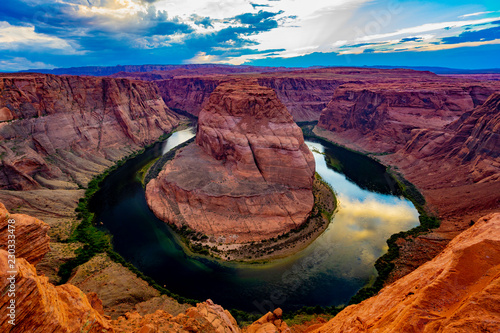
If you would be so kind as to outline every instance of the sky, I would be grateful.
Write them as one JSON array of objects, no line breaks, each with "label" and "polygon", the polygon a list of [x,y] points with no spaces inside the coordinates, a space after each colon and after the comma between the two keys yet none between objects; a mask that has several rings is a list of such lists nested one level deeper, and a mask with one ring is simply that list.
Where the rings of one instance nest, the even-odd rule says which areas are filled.
[{"label": "sky", "polygon": [[439,1],[373,0],[144,0],[5,0],[0,3],[0,71],[12,71],[60,67],[128,65],[133,64],[175,64],[206,63],[243,64],[267,66],[352,66],[375,65],[408,66],[436,66],[456,68],[500,68],[500,0],[484,1],[443,0]]}]

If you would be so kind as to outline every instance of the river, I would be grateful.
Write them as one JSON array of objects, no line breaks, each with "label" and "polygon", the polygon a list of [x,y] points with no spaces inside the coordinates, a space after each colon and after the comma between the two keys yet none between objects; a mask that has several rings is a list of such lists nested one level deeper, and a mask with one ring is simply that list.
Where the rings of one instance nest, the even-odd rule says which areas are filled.
[{"label": "river", "polygon": [[[163,222],[157,219],[147,206],[143,187],[137,174],[141,168],[155,158],[194,136],[193,128],[173,133],[164,143],[159,143],[125,164],[106,178],[101,189],[93,198],[90,206],[96,217],[113,236],[113,246],[116,251],[144,273],[173,292],[186,297],[201,300],[210,299],[228,309],[235,308],[251,312],[265,312],[275,307],[280,307],[287,311],[315,305],[327,306],[345,304],[358,290],[376,277],[374,263],[387,249],[386,241],[392,234],[410,229],[418,224],[418,213],[411,202],[401,197],[382,165],[364,156],[320,142],[305,141],[313,152],[316,162],[316,171],[335,189],[339,202],[339,207],[326,231],[305,249],[289,257],[263,264],[229,263],[187,254],[184,250],[177,235]],[[327,166],[327,158],[331,166]]]}]

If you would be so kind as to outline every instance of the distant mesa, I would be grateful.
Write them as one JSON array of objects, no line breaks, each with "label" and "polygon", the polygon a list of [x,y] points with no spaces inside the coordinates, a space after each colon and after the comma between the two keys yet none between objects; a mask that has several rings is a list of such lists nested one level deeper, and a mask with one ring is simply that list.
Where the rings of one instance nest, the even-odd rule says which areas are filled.
[{"label": "distant mesa", "polygon": [[260,86],[256,81],[237,80],[222,83],[214,91],[199,116],[196,142],[179,151],[174,159],[165,165],[161,173],[147,185],[146,194],[149,206],[159,218],[180,228],[184,226],[215,239],[222,239],[229,243],[242,243],[272,238],[297,227],[306,221],[312,209],[314,201],[312,190],[315,165],[313,156],[306,145],[301,131],[286,108],[279,100],[272,89]]}]

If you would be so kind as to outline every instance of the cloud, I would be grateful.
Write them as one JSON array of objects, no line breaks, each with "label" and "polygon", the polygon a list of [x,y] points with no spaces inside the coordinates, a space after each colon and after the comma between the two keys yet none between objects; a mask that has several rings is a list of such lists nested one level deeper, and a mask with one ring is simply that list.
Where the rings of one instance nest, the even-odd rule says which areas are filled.
[{"label": "cloud", "polygon": [[426,32],[442,30],[443,29],[449,29],[458,27],[462,27],[470,25],[476,25],[486,23],[490,23],[494,21],[498,20],[498,18],[488,18],[484,19],[464,21],[455,21],[432,23],[428,23],[408,28],[399,29],[393,32],[387,33],[376,34],[364,36],[358,38],[355,40],[362,42],[366,42],[379,39],[383,39],[408,34],[413,34],[413,35]]},{"label": "cloud", "polygon": [[494,11],[485,11],[481,12],[477,12],[468,14],[466,14],[458,17],[461,18],[465,18],[474,16],[478,16],[487,14],[494,13]]},{"label": "cloud", "polygon": [[51,50],[56,50],[65,54],[83,54],[84,52],[76,50],[72,45],[63,39],[45,34],[35,32],[35,27],[31,26],[18,26],[12,25],[7,22],[0,22],[0,49],[15,51],[16,50],[28,49],[32,51]]},{"label": "cloud", "polygon": [[456,44],[468,42],[479,42],[490,41],[500,39],[500,27],[494,27],[485,29],[473,31],[465,31],[461,33],[461,34],[457,36],[447,37],[441,39],[441,43],[446,44]]},{"label": "cloud", "polygon": [[0,71],[15,71],[33,68],[42,69],[51,69],[55,67],[54,65],[44,63],[39,61],[37,62],[33,62],[23,57],[12,57],[14,58],[0,60]]},{"label": "cloud", "polygon": [[234,19],[242,23],[242,24],[257,25],[261,24],[263,22],[268,20],[273,17],[282,13],[284,12],[282,11],[275,13],[262,10],[255,14],[253,13],[247,13],[235,16]]},{"label": "cloud", "polygon": [[424,40],[420,37],[409,37],[405,38],[402,38],[399,42],[399,43],[412,42],[421,42]]},{"label": "cloud", "polygon": [[209,17],[208,16],[202,17],[195,14],[191,15],[191,17],[192,21],[193,20],[196,25],[201,26],[205,28],[212,28],[214,27],[212,23],[214,21]]}]

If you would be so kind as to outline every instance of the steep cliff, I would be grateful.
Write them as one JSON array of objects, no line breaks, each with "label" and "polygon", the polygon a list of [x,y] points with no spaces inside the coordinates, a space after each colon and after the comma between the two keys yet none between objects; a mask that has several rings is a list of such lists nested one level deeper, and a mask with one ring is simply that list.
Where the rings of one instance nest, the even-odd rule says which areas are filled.
[{"label": "steep cliff", "polygon": [[462,220],[468,220],[463,216],[474,212],[481,213],[496,210],[500,205],[500,194],[495,190],[500,184],[500,93],[494,93],[484,104],[465,114],[459,119],[440,130],[424,130],[414,131],[413,136],[405,146],[390,158],[391,163],[397,163],[411,180],[415,179],[427,195],[431,203],[438,207],[441,215],[445,217],[462,216]]},{"label": "steep cliff", "polygon": [[481,219],[471,228],[453,239],[442,253],[413,272],[385,288],[375,296],[359,304],[348,307],[327,323],[313,332],[321,333],[350,332],[498,332],[500,328],[500,314],[498,310],[500,299],[500,214],[493,214]]},{"label": "steep cliff", "polygon": [[4,114],[10,113],[10,121],[0,123],[0,152],[2,156],[0,168],[0,189],[21,190],[39,189],[43,187],[53,189],[75,189],[80,185],[85,186],[91,176],[104,169],[112,163],[144,145],[153,142],[162,134],[170,131],[177,123],[177,118],[166,106],[160,97],[155,85],[145,82],[122,79],[106,79],[86,77],[60,77],[49,75],[23,75],[5,74],[0,77],[0,109],[4,110]]},{"label": "steep cliff", "polygon": [[260,86],[253,81],[239,81],[220,84],[212,94],[208,103],[200,114],[196,142],[179,152],[173,161],[166,164],[159,176],[147,185],[146,194],[149,206],[159,218],[180,228],[184,226],[207,235],[212,238],[224,238],[226,242],[240,243],[270,238],[293,229],[305,221],[313,206],[312,188],[314,169],[314,159],[304,142],[302,134],[283,104],[277,98],[273,90]]},{"label": "steep cliff", "polygon": [[160,93],[167,106],[175,110],[178,109],[193,115],[198,116],[208,100],[209,96],[215,89],[222,79],[221,77],[181,77],[167,80],[159,80],[155,81],[158,87]]},{"label": "steep cliff", "polygon": [[[46,234],[49,227],[42,221],[30,216],[19,214],[10,214],[0,202],[0,287],[3,291],[0,297],[0,331],[5,332],[80,332],[84,329],[88,332],[113,332],[112,328],[99,311],[102,307],[102,303],[93,294],[88,297],[80,290],[74,286],[66,284],[57,287],[48,282],[48,277],[38,275],[33,265],[40,261],[49,250],[49,238]],[[7,238],[15,241],[7,243]],[[7,248],[7,244],[15,245]],[[13,319],[14,324],[8,322]],[[7,224],[12,227],[7,229]]]},{"label": "steep cliff", "polygon": [[373,84],[344,84],[336,91],[327,107],[322,112],[317,126],[339,134],[345,140],[362,147],[366,150],[377,152],[394,152],[402,148],[412,137],[415,129],[440,129],[458,119],[466,112],[483,103],[495,89],[485,86],[474,85],[457,81],[451,84],[445,80],[441,82],[429,82],[423,81],[411,82],[402,79],[401,82],[380,82]]},{"label": "steep cliff", "polygon": [[39,262],[49,250],[49,244],[50,238],[47,234],[49,226],[42,221],[30,216],[22,214],[10,214],[0,201],[0,249],[7,251],[12,248],[16,251],[16,256],[24,258],[35,266]]}]

